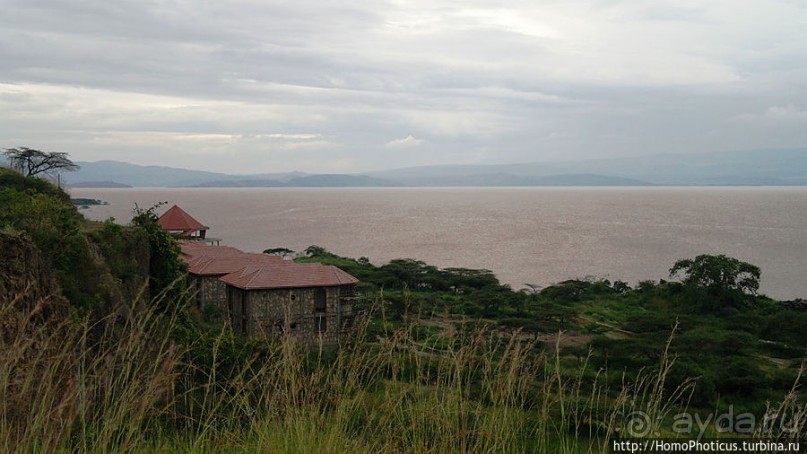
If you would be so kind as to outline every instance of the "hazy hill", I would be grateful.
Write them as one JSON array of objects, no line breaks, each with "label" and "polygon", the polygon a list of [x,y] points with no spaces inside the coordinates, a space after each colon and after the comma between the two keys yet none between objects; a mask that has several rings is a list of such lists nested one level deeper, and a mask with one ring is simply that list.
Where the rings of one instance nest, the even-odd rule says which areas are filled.
[{"label": "hazy hill", "polygon": [[[345,187],[440,186],[626,186],[645,185],[649,183],[635,179],[587,173],[536,175],[523,171],[536,166],[443,166],[432,168],[403,169],[399,178],[388,178],[371,175],[323,174],[311,175],[298,172],[270,174],[236,175],[154,166],[143,166],[113,161],[80,162],[81,170],[65,175],[71,187],[125,187],[129,186],[146,187]],[[509,172],[495,172],[501,168]],[[540,170],[547,171],[545,167],[539,165]]]},{"label": "hazy hill", "polygon": [[131,188],[132,186],[125,184],[115,182],[111,181],[88,181],[84,182],[81,182],[70,184],[70,187],[77,188]]},{"label": "hazy hill", "polygon": [[617,186],[654,185],[807,185],[807,149],[792,150],[767,150],[661,155],[581,161],[544,162],[498,165],[470,165],[414,167],[371,172],[358,175],[326,174],[312,175],[299,172],[238,175],[156,166],[143,166],[114,161],[80,162],[81,170],[64,175],[68,184],[78,187],[99,182],[140,187],[154,186],[161,187],[337,187],[410,186]]},{"label": "hazy hill", "polygon": [[219,180],[207,182],[196,185],[198,187],[373,187],[400,186],[398,182],[360,175],[326,174],[312,175],[290,178],[286,180],[268,179],[245,179],[241,180],[237,179],[226,181]]},{"label": "hazy hill", "polygon": [[659,184],[692,185],[802,185],[807,184],[807,149],[799,150],[763,150],[703,153],[679,155],[664,155],[591,161],[574,165],[582,171],[637,178]]},{"label": "hazy hill", "polygon": [[113,182],[133,186],[153,186],[160,187],[183,186],[221,177],[218,173],[157,166],[142,166],[116,161],[105,160],[93,162],[76,162],[81,166],[79,170],[66,175],[66,179],[70,185],[74,185],[85,182],[102,181]]},{"label": "hazy hill", "polygon": [[583,161],[549,162],[497,165],[430,166],[405,168],[365,173],[369,176],[396,180],[409,185],[432,185],[454,181],[463,178],[480,180],[479,175],[503,175],[559,178],[564,175],[593,175],[634,180],[658,185],[807,185],[807,149],[791,150],[765,150],[656,155]]},{"label": "hazy hill", "polygon": [[519,175],[508,173],[479,173],[466,175],[458,174],[454,175],[411,177],[402,180],[409,186],[446,186],[450,187],[481,186],[642,186],[650,184],[639,180],[594,174],[566,174],[541,176]]},{"label": "hazy hill", "polygon": [[65,175],[69,185],[77,187],[86,182],[111,182],[138,187],[180,187],[195,186],[214,181],[225,183],[244,180],[270,180],[285,181],[289,179],[307,175],[301,172],[283,173],[270,173],[247,175],[233,175],[221,173],[160,166],[144,166],[116,161],[105,160],[92,162],[76,162],[82,167],[78,170]]}]

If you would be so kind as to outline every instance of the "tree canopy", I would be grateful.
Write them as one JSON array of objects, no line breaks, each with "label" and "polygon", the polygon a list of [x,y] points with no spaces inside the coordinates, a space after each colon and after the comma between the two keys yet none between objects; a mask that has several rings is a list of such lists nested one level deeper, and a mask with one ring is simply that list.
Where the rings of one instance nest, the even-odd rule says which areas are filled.
[{"label": "tree canopy", "polygon": [[303,250],[307,257],[317,257],[322,256],[331,255],[325,248],[317,245],[312,245]]},{"label": "tree canopy", "polygon": [[67,157],[67,153],[59,152],[45,152],[38,150],[25,147],[19,147],[17,148],[7,148],[3,152],[12,167],[18,170],[25,176],[34,176],[40,174],[52,174],[52,172],[60,170],[69,171],[79,170],[79,166],[74,163]]},{"label": "tree canopy", "polygon": [[759,288],[760,269],[756,266],[725,255],[699,255],[693,259],[686,259],[678,260],[670,270],[670,277],[674,277],[680,273],[683,273],[682,283],[694,287],[705,290],[713,296],[726,296],[732,294],[756,294]]}]

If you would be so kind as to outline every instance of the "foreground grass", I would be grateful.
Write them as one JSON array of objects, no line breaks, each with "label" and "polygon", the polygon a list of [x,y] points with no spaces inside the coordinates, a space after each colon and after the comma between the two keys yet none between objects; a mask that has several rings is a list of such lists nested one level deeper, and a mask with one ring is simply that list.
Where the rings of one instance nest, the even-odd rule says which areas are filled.
[{"label": "foreground grass", "polygon": [[[482,328],[457,333],[435,345],[418,341],[417,325],[405,325],[370,337],[363,326],[340,349],[304,349],[293,340],[243,343],[225,329],[213,334],[189,338],[181,310],[171,314],[133,308],[96,321],[35,322],[38,315],[17,310],[13,301],[0,309],[0,314],[13,328],[4,333],[0,363],[0,446],[11,452],[75,451],[86,452],[132,451],[143,452],[403,452],[606,452],[610,441],[633,430],[625,416],[640,411],[649,415],[650,433],[664,432],[660,422],[685,409],[692,382],[669,391],[664,384],[674,360],[664,350],[659,367],[635,375],[623,375],[620,389],[609,389],[604,371],[592,370],[586,359],[576,362],[517,334],[505,339]],[[783,405],[799,407],[795,391]]]}]

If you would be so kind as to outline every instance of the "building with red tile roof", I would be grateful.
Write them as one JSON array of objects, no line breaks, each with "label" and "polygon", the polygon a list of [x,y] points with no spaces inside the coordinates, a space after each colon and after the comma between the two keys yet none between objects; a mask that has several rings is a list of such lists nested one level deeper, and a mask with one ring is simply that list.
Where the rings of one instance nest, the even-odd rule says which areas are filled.
[{"label": "building with red tile roof", "polygon": [[290,335],[307,344],[323,343],[336,344],[353,325],[354,317],[353,303],[356,298],[355,287],[359,280],[337,267],[318,263],[299,263],[276,256],[243,252],[236,248],[225,246],[214,246],[195,241],[181,241],[181,258],[188,264],[188,287],[196,296],[199,307],[207,313],[217,313],[232,326],[235,332],[249,338]]},{"label": "building with red tile roof", "polygon": [[228,274],[248,266],[261,266],[284,261],[281,257],[262,254],[246,253],[234,248],[218,246],[205,246],[191,249],[195,254],[185,258],[189,274],[188,287],[196,296],[200,309],[204,309],[206,305],[214,305],[223,315],[228,312],[226,285],[220,278]]},{"label": "building with red tile roof", "polygon": [[164,229],[172,233],[182,237],[188,237],[201,239],[205,238],[208,227],[204,225],[182,209],[178,205],[174,205],[158,218],[158,224]]}]

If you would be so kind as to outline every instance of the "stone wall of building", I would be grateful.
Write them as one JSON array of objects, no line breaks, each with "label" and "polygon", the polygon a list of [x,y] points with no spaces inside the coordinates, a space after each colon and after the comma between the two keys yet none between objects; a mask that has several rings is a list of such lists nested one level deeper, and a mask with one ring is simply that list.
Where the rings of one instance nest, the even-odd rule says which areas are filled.
[{"label": "stone wall of building", "polygon": [[201,311],[208,305],[213,304],[224,319],[228,313],[227,285],[219,279],[219,276],[201,276],[193,274],[188,274],[188,289],[192,295],[195,295],[197,306]]},{"label": "stone wall of building", "polygon": [[201,293],[204,304],[215,304],[218,309],[224,314],[228,313],[227,295],[226,284],[219,279],[220,276],[200,276],[201,288]]},{"label": "stone wall of building", "polygon": [[[339,342],[341,334],[353,325],[354,315],[352,305],[343,303],[341,297],[352,295],[352,289],[343,286],[308,288],[257,290],[244,291],[228,286],[234,331],[250,337],[269,337],[289,334],[308,344],[324,343],[331,344]],[[324,298],[325,305],[317,307],[317,297]],[[246,319],[246,330],[235,329]]]}]

